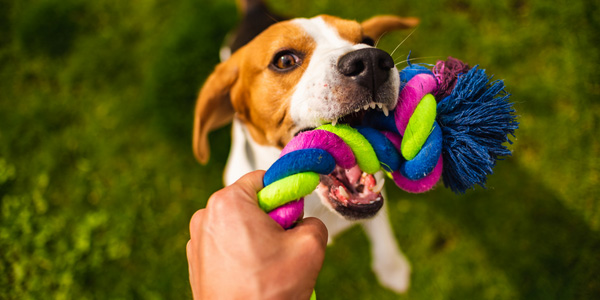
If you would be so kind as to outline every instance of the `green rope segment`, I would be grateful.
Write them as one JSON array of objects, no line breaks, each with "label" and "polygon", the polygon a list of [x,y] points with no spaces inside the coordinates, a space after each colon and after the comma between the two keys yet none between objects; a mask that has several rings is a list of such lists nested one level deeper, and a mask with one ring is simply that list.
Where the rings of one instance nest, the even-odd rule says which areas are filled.
[{"label": "green rope segment", "polygon": [[419,152],[432,131],[434,122],[436,117],[436,110],[437,102],[432,94],[426,94],[421,100],[415,109],[414,112],[410,118],[402,139],[401,150],[403,157],[407,160],[412,160]]},{"label": "green rope segment", "polygon": [[380,170],[381,166],[379,161],[373,148],[365,137],[362,135],[355,129],[345,124],[339,124],[335,126],[328,123],[317,128],[318,129],[329,131],[337,135],[350,147],[356,158],[358,165],[362,171],[371,174],[373,174]]},{"label": "green rope segment", "polygon": [[283,178],[268,185],[258,192],[258,201],[259,205],[264,211],[268,212],[291,201],[296,200],[313,192],[319,183],[319,174],[314,172],[303,172]]}]

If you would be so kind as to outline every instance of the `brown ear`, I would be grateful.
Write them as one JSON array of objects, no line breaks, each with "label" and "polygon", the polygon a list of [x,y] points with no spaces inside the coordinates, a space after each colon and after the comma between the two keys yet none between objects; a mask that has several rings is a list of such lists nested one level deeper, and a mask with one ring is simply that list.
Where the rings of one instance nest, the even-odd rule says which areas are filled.
[{"label": "brown ear", "polygon": [[395,16],[389,15],[379,15],[381,16],[376,16],[362,22],[361,24],[363,28],[363,34],[371,38],[376,41],[384,34],[387,32],[395,30],[412,28],[418,25],[420,21],[418,18],[411,17],[403,18]]},{"label": "brown ear", "polygon": [[228,60],[217,65],[213,73],[209,76],[201,90],[196,103],[193,136],[193,148],[196,159],[203,164],[207,163],[210,155],[210,149],[208,141],[208,133],[225,125],[231,122],[234,114],[234,110],[230,98],[230,90],[235,83],[238,77],[239,67],[237,63],[237,56],[234,55]]}]

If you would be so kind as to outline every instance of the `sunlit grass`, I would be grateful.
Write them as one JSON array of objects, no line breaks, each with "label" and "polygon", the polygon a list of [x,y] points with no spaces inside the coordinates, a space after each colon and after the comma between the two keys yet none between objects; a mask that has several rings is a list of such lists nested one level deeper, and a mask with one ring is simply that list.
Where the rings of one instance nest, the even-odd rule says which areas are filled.
[{"label": "sunlit grass", "polygon": [[[227,128],[211,134],[212,155],[210,163],[203,167],[194,160],[191,149],[192,110],[198,88],[217,62],[222,39],[238,20],[234,1],[66,1],[48,0],[11,2],[0,0],[0,275],[0,299],[177,299],[189,297],[185,251],[189,218],[221,184],[222,172],[230,141]],[[499,163],[485,190],[480,188],[458,197],[441,186],[425,195],[408,195],[391,186],[387,203],[397,239],[413,265],[412,286],[408,294],[400,297],[381,287],[370,269],[370,251],[364,233],[357,227],[343,234],[328,250],[325,265],[316,287],[320,299],[588,299],[600,293],[600,187],[599,96],[598,4],[592,1],[566,2],[530,1],[425,1],[355,2],[326,0],[318,1],[269,1],[279,14],[309,17],[322,12],[359,20],[381,13],[421,17],[422,23],[393,56],[400,63],[409,52],[425,64],[450,55],[481,66],[505,81],[520,116],[513,157]],[[408,32],[389,33],[378,45],[391,52]]]}]

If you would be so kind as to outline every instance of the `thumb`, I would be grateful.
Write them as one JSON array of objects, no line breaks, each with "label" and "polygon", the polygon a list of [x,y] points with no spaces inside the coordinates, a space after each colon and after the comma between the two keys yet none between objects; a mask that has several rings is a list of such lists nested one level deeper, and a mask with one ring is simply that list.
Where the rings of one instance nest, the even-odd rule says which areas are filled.
[{"label": "thumb", "polygon": [[257,203],[257,194],[263,187],[263,179],[265,171],[261,170],[257,170],[249,173],[243,176],[230,186],[237,188],[246,196],[241,199],[247,200],[255,204]]}]

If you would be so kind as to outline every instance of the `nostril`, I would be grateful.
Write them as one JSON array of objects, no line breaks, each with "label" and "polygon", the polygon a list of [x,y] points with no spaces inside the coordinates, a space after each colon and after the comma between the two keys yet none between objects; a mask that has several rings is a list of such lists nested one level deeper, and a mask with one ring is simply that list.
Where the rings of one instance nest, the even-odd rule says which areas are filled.
[{"label": "nostril", "polygon": [[386,53],[383,53],[387,55],[382,55],[379,60],[378,65],[382,70],[389,70],[393,68],[395,66],[394,63],[393,59]]},{"label": "nostril", "polygon": [[355,58],[351,59],[349,59],[341,60],[338,66],[338,70],[345,76],[351,77],[352,76],[356,76],[362,73],[365,69],[365,65],[363,60]]},{"label": "nostril", "polygon": [[344,73],[344,75],[349,76],[356,76],[362,73],[365,69],[365,65],[363,61],[361,60],[356,60],[351,64],[346,73]]}]

